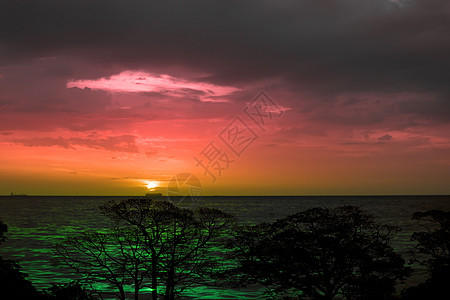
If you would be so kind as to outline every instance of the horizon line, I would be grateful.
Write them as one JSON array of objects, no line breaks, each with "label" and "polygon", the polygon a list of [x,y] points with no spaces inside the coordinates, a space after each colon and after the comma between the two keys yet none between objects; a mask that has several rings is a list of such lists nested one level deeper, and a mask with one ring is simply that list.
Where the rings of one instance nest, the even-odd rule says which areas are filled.
[{"label": "horizon line", "polygon": [[[368,197],[401,196],[450,196],[450,194],[297,194],[287,195],[265,194],[243,195],[234,195],[207,194],[203,195],[199,195],[194,197]],[[146,195],[91,195],[87,194],[83,195],[71,194],[60,194],[62,195],[54,194],[0,194],[0,197],[59,197],[123,197],[146,197]],[[170,196],[166,195],[163,195],[159,197],[188,197],[189,195]]]}]

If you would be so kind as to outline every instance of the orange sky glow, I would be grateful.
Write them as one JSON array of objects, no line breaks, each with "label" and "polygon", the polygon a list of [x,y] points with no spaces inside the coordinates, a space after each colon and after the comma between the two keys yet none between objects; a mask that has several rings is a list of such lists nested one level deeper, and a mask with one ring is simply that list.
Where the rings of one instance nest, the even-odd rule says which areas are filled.
[{"label": "orange sky glow", "polygon": [[[79,130],[64,128],[63,121],[54,128],[35,128],[11,130],[4,134],[0,151],[3,170],[8,170],[7,174],[2,173],[1,193],[101,195],[142,195],[148,192],[166,193],[168,183],[177,173],[190,172],[200,179],[205,195],[272,195],[385,194],[430,194],[447,192],[449,138],[443,134],[445,129],[435,125],[425,129],[395,130],[388,127],[374,128],[368,125],[355,128],[330,126],[327,121],[317,122],[288,106],[291,101],[284,99],[282,94],[272,100],[283,115],[267,119],[263,130],[246,115],[244,109],[258,93],[251,96],[240,104],[234,104],[230,95],[242,89],[181,81],[171,77],[124,71],[118,75],[89,81],[77,80],[68,82],[66,89],[87,96],[95,90],[111,100],[101,116],[85,116],[75,122],[85,123],[98,121],[101,129]],[[220,134],[235,117],[240,117],[258,136],[238,157],[220,138]],[[216,144],[219,150],[228,155],[229,165],[223,164],[220,172],[211,165],[210,169],[215,179],[194,161],[211,141]],[[195,115],[204,101],[197,103],[182,103],[186,89],[201,91],[205,97],[216,97],[203,114]],[[50,114],[32,116],[25,111],[9,118],[37,124],[56,121],[47,119],[59,118]],[[142,92],[156,89],[170,96],[169,100],[162,96],[150,105]],[[332,117],[345,119],[347,115],[354,116],[352,111],[337,104],[338,112]],[[156,109],[168,115],[165,120],[148,118]],[[183,104],[183,111],[171,110],[178,102]],[[157,182],[157,186],[148,189],[149,182]],[[400,101],[404,95],[390,95]],[[356,115],[362,117],[370,112],[362,111]],[[371,95],[364,95],[369,105]],[[146,81],[145,86],[140,86],[138,81]],[[273,91],[271,96],[277,96],[277,91]]]}]

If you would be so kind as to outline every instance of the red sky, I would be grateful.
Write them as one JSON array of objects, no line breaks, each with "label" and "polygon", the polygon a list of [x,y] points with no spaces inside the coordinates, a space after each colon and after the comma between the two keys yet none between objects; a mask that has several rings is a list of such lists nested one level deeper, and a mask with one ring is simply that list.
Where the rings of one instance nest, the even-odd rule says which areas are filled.
[{"label": "red sky", "polygon": [[[140,2],[126,7],[122,1],[57,1],[6,1],[0,15],[0,194],[19,193],[38,195],[144,195],[149,181],[157,184],[155,191],[164,192],[169,180],[178,173],[191,173],[197,176],[206,195],[322,195],[349,194],[450,194],[450,54],[450,7],[447,1],[366,1],[345,0],[341,1],[253,1],[196,1],[181,3]],[[259,126],[245,111],[257,107],[263,114],[264,126]],[[206,174],[197,161],[212,156],[218,150]],[[263,89],[272,101],[255,98]],[[236,117],[246,123],[233,123]]]}]

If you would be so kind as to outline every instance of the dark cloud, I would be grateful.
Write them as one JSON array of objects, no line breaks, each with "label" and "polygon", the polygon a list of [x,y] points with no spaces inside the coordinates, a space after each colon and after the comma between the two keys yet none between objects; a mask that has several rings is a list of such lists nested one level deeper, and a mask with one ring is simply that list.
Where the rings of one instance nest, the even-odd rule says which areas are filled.
[{"label": "dark cloud", "polygon": [[10,141],[17,144],[21,144],[28,147],[51,147],[55,146],[67,149],[74,149],[67,140],[61,137],[57,138],[44,137],[40,138],[36,137],[37,138],[23,139],[15,139]]},{"label": "dark cloud", "polygon": [[[80,0],[57,1],[53,0],[30,1],[2,0],[0,15],[0,66],[32,60],[59,57],[75,57],[77,61],[67,61],[64,65],[57,64],[44,69],[41,73],[50,78],[59,78],[63,83],[72,78],[97,78],[115,74],[124,69],[139,69],[159,73],[165,73],[190,79],[246,88],[259,81],[276,77],[284,83],[277,88],[288,90],[292,93],[309,93],[309,101],[332,102],[339,93],[427,93],[435,97],[423,101],[411,100],[398,108],[399,114],[403,111],[447,122],[450,93],[450,29],[450,2],[445,0],[417,0],[403,1],[381,0],[366,1],[356,0],[328,1],[291,0],[283,1],[256,0],[246,1],[138,1],[100,0],[96,1]],[[378,112],[368,112],[361,114],[355,113],[346,115],[324,114],[331,122],[353,125],[378,124],[384,119]],[[47,102],[38,107],[31,105],[25,109],[79,109],[70,98],[47,95]],[[108,100],[104,98],[84,103],[86,110],[108,107]],[[186,91],[186,98],[197,100],[201,96],[198,91]],[[98,67],[87,70],[77,66],[79,60]],[[347,101],[348,106],[357,106],[360,101],[355,98]],[[294,96],[288,102],[299,102]],[[282,103],[288,106],[296,108],[292,103]],[[2,71],[6,81],[9,75]],[[430,108],[421,111],[428,103]],[[388,97],[382,101],[390,102]]]},{"label": "dark cloud", "polygon": [[156,156],[158,153],[158,151],[156,150],[153,150],[145,152],[147,158],[149,158],[156,157]]},{"label": "dark cloud", "polygon": [[406,100],[398,104],[399,111],[404,114],[420,115],[428,119],[435,121],[450,121],[450,94],[447,96],[440,96],[428,97],[424,96],[423,98]]},{"label": "dark cloud", "polygon": [[9,101],[4,99],[0,99],[0,107],[1,109],[5,109],[12,104],[12,101]]},{"label": "dark cloud", "polygon": [[377,138],[379,139],[377,140],[382,141],[387,141],[392,139],[392,135],[388,134],[386,134]]},{"label": "dark cloud", "polygon": [[281,75],[294,82],[301,81],[302,88],[324,86],[334,90],[375,89],[389,90],[408,87],[415,88],[412,84],[420,83],[419,88],[433,88],[442,87],[443,77],[448,78],[450,41],[445,37],[450,35],[449,3],[444,0],[417,0],[396,8],[392,1],[384,0],[364,1],[356,0],[334,1],[182,1],[139,1],[131,3],[117,0],[91,1],[12,1],[2,1],[2,12],[0,16],[0,40],[3,46],[1,62],[6,63],[13,60],[65,54],[81,56],[100,63],[115,63],[130,67],[180,65],[204,71],[214,71],[206,79],[218,82],[233,82],[237,84],[247,81]]},{"label": "dark cloud", "polygon": [[344,106],[351,106],[359,103],[363,101],[363,99],[355,98],[356,97],[351,97],[347,99],[341,104]]},{"label": "dark cloud", "polygon": [[70,143],[75,145],[79,145],[93,148],[102,149],[118,152],[124,152],[135,153],[139,152],[137,146],[135,142],[135,136],[129,135],[124,135],[118,136],[109,137],[102,139],[93,139],[71,138]]},{"label": "dark cloud", "polygon": [[315,125],[308,125],[301,127],[296,127],[290,126],[283,128],[279,131],[279,134],[290,138],[295,138],[302,137],[310,135],[315,136],[319,136],[323,137],[328,135],[327,134],[318,124],[313,124]]},{"label": "dark cloud", "polygon": [[135,137],[131,135],[124,135],[120,136],[115,136],[103,138],[90,139],[82,138],[64,138],[38,137],[26,139],[12,139],[10,142],[30,147],[58,147],[75,150],[77,146],[82,146],[90,148],[107,150],[115,152],[120,152],[135,153],[139,152],[135,141]]}]

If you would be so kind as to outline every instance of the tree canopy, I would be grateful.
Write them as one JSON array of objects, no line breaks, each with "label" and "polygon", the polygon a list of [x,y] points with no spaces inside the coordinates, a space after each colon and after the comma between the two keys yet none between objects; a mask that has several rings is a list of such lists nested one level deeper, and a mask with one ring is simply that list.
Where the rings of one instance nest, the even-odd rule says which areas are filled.
[{"label": "tree canopy", "polygon": [[237,234],[234,244],[234,256],[239,262],[234,274],[241,274],[243,281],[260,283],[268,288],[271,294],[294,294],[300,297],[305,296],[317,299],[331,299],[339,294],[347,299],[381,299],[393,294],[395,290],[396,280],[401,280],[409,276],[410,269],[404,266],[405,262],[388,244],[398,231],[396,227],[377,224],[371,214],[356,207],[347,206],[337,208],[314,208],[292,215],[269,224],[242,227]]},{"label": "tree canopy", "polygon": [[118,291],[116,295],[121,299],[125,300],[127,297],[126,292],[127,286],[133,285],[133,290],[134,298],[138,300],[139,292],[145,284],[150,263],[144,248],[143,240],[139,232],[131,228],[125,229],[120,229],[116,228],[105,232],[84,233],[68,237],[62,242],[55,246],[55,253],[61,262],[73,269],[84,283],[89,284],[92,288],[94,283],[99,282],[104,282]]}]

